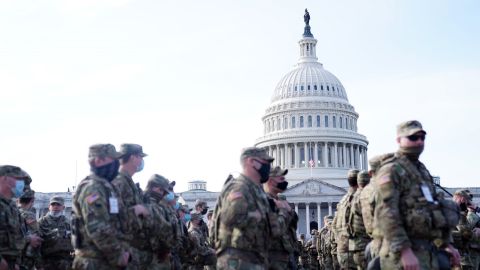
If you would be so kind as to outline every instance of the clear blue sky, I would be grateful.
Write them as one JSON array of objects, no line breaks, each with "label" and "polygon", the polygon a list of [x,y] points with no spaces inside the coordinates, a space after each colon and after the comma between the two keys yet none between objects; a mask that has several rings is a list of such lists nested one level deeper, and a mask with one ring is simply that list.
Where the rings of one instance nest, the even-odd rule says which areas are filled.
[{"label": "clear blue sky", "polygon": [[345,87],[350,101],[360,115],[359,131],[369,139],[369,156],[395,150],[395,125],[403,120],[419,119],[428,132],[426,149],[422,158],[433,175],[439,175],[446,186],[479,186],[476,171],[480,129],[476,121],[480,116],[480,49],[480,1],[297,1],[277,0],[255,1],[132,1],[126,0],[0,1],[0,120],[2,124],[0,139],[0,164],[16,164],[26,169],[34,179],[33,188],[39,191],[64,191],[88,174],[87,147],[93,143],[108,142],[118,145],[126,141],[142,144],[149,155],[145,160],[145,170],[134,178],[144,186],[151,174],[158,173],[178,182],[180,191],[186,190],[186,182],[196,179],[207,180],[209,190],[219,190],[228,173],[240,170],[238,160],[241,147],[252,145],[263,132],[261,118],[277,83],[298,60],[298,41],[302,35],[304,9],[309,8],[313,35],[318,39],[317,54],[324,67],[338,77]]}]

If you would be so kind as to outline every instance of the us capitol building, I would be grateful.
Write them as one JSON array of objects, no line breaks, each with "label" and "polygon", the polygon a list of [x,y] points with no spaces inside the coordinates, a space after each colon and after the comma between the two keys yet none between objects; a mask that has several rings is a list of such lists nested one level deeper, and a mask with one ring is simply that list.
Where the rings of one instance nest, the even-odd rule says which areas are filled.
[{"label": "us capitol building", "polygon": [[[275,160],[273,165],[288,168],[287,180],[290,186],[284,193],[299,217],[298,232],[308,236],[311,229],[323,227],[323,216],[333,214],[339,201],[347,191],[348,187],[346,176],[349,169],[368,170],[367,144],[367,138],[358,132],[357,123],[359,116],[348,100],[346,91],[339,79],[323,67],[316,55],[317,41],[311,32],[308,13],[306,13],[304,32],[299,42],[299,58],[295,67],[280,79],[272,95],[271,102],[262,118],[264,129],[263,135],[255,141],[255,146],[265,148]],[[188,183],[188,191],[178,193],[183,201],[192,207],[196,199],[200,198],[206,201],[210,208],[214,208],[219,192],[207,191],[206,181],[196,180]],[[47,211],[49,198],[54,195],[60,195],[65,197],[67,215],[71,213],[72,193],[38,193],[35,205],[38,217]],[[475,197],[474,201],[479,202],[480,188],[469,188]],[[447,188],[452,194],[456,188]]]}]

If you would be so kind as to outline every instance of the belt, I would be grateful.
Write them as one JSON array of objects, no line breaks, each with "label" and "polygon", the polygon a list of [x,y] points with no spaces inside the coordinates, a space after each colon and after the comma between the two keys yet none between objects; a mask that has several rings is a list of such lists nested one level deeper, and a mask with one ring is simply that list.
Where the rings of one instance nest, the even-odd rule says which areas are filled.
[{"label": "belt", "polygon": [[259,255],[259,253],[232,248],[226,248],[218,253],[217,256],[219,257],[225,255],[231,255],[236,256],[240,259],[249,261],[255,264],[265,264],[265,260]]}]

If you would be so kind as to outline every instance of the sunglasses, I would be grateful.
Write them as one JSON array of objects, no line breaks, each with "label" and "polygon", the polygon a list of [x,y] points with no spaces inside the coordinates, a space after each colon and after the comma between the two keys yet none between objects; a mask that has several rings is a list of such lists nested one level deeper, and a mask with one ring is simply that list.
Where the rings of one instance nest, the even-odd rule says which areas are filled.
[{"label": "sunglasses", "polygon": [[417,141],[418,139],[422,139],[420,140],[425,141],[425,135],[411,135],[406,137],[408,138],[408,139],[413,142]]}]

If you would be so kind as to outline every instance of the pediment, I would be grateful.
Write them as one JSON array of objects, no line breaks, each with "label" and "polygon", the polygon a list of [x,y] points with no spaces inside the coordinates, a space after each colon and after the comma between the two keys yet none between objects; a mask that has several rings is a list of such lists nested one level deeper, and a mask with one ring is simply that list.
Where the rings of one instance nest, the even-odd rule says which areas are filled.
[{"label": "pediment", "polygon": [[336,186],[318,179],[307,179],[290,187],[283,193],[287,196],[302,196],[323,195],[343,195],[348,191],[341,187]]}]

